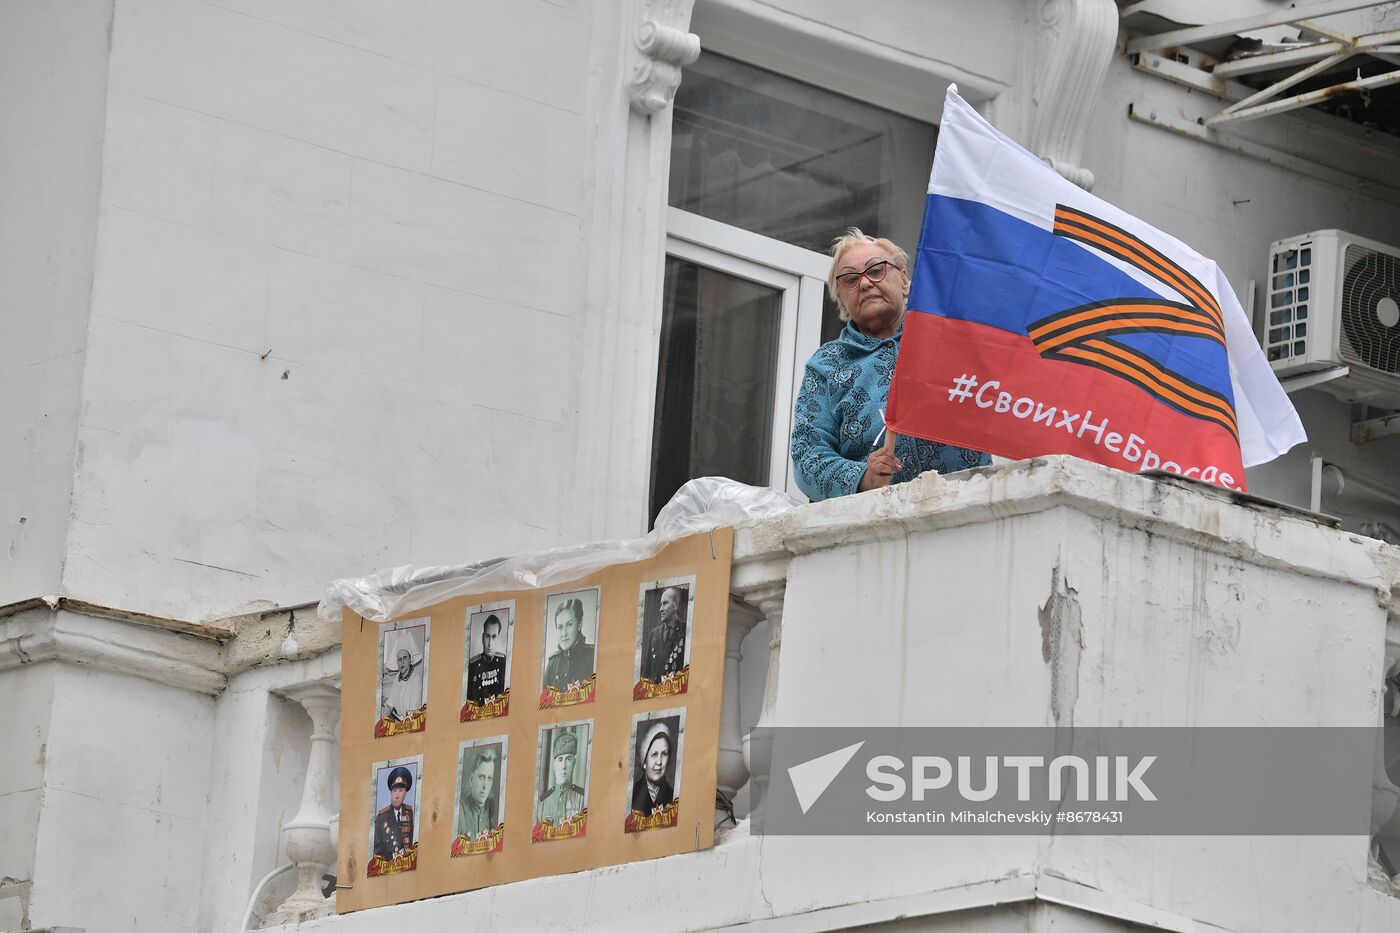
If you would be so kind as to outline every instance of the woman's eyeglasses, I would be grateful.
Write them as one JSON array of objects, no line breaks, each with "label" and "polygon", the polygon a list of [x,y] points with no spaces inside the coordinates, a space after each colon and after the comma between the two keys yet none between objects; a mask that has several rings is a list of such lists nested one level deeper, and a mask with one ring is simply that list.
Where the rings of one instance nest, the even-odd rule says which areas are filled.
[{"label": "woman's eyeglasses", "polygon": [[851,291],[857,288],[862,277],[866,278],[873,283],[878,283],[884,278],[891,263],[885,260],[881,260],[873,263],[861,271],[842,274],[835,277],[836,282],[840,288],[846,291]]}]

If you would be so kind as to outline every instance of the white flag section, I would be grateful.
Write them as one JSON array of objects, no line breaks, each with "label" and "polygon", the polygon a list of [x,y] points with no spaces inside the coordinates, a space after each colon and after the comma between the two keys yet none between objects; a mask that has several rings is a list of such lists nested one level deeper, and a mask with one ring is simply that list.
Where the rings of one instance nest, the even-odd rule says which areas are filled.
[{"label": "white flag section", "polygon": [[[1151,469],[1153,458],[1141,453],[1154,444],[1163,462],[1186,467],[1187,463],[1254,466],[1272,460],[1306,439],[1301,422],[1264,356],[1243,309],[1218,265],[1181,242],[1070,183],[1030,152],[991,126],[950,87],[947,94],[899,360],[890,403],[890,425],[897,431],[1016,457],[1064,452],[1131,470]],[[992,381],[1062,412],[1093,412],[1080,423],[1096,434],[1053,431],[1037,417],[1011,419],[966,389]],[[1136,460],[1122,440],[1136,438]]]},{"label": "white flag section", "polygon": [[1225,320],[1231,379],[1239,418],[1243,464],[1248,467],[1268,462],[1308,439],[1296,411],[1269,364],[1244,312],[1225,276],[1216,266],[1216,292],[1222,296],[1222,305],[1228,314]]}]

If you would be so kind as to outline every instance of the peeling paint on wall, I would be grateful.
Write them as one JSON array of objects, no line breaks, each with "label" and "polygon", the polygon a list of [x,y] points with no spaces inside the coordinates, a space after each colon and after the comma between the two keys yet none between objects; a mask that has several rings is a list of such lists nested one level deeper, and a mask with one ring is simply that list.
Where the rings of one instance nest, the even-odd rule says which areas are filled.
[{"label": "peeling paint on wall", "polygon": [[1072,725],[1074,708],[1078,697],[1079,668],[1083,645],[1081,614],[1077,591],[1063,578],[1058,558],[1052,570],[1050,593],[1038,612],[1042,641],[1042,658],[1051,670],[1051,711],[1057,725]]}]

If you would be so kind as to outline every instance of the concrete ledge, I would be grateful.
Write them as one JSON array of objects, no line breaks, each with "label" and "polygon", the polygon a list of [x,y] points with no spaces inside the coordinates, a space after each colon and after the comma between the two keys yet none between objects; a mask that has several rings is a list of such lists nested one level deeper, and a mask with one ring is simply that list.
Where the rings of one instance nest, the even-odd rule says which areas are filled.
[{"label": "concrete ledge", "polygon": [[736,534],[735,561],[767,559],[780,552],[796,555],[864,542],[903,538],[912,533],[939,530],[1064,507],[1110,522],[1265,566],[1374,588],[1380,605],[1389,605],[1400,578],[1400,548],[1321,524],[1304,511],[1187,480],[1153,478],[1114,470],[1071,457],[1054,456],[974,469],[944,477],[933,473],[880,491],[814,503],[741,530]]},{"label": "concrete ledge", "polygon": [[209,695],[217,695],[226,686],[220,641],[213,636],[174,631],[121,617],[107,617],[51,608],[42,603],[38,608],[27,608],[0,619],[0,672],[33,663],[61,661],[81,666],[94,666]]},{"label": "concrete ledge", "polygon": [[47,609],[51,611],[65,610],[84,615],[119,620],[158,629],[178,632],[222,641],[231,638],[235,632],[216,623],[194,623],[178,619],[101,605],[63,596],[42,596],[0,606],[0,618],[38,609]]},{"label": "concrete ledge", "polygon": [[939,916],[1020,905],[1056,905],[1071,913],[1089,914],[1116,922],[1124,929],[1140,927],[1185,933],[1195,933],[1203,927],[1189,918],[1137,904],[1092,887],[1046,873],[1032,873],[898,897],[830,907],[799,914],[771,918],[722,927],[718,931],[751,931],[755,933],[808,933],[859,928],[911,920],[932,920]]}]

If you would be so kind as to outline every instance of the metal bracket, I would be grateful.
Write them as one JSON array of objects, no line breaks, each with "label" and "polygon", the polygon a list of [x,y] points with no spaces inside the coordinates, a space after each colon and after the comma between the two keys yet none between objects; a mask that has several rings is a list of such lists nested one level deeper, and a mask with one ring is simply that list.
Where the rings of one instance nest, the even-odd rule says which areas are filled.
[{"label": "metal bracket", "polygon": [[1356,422],[1351,425],[1350,432],[1351,442],[1359,444],[1366,443],[1383,437],[1400,434],[1400,410],[1378,417]]},{"label": "metal bracket", "polygon": [[[1205,101],[1200,116],[1185,116],[1151,104],[1130,103],[1128,111],[1129,118],[1214,146],[1396,205],[1400,205],[1400,190],[1372,177],[1366,177],[1257,141],[1230,132],[1231,126],[1216,128],[1208,124],[1209,102]],[[1226,101],[1241,99],[1250,90],[1237,82],[1214,77],[1198,68],[1149,53],[1143,53],[1132,58],[1133,67],[1138,70]]]},{"label": "metal bracket", "polygon": [[1350,371],[1349,366],[1340,366],[1332,368],[1279,380],[1286,393],[1291,394],[1297,391],[1347,376]]}]

